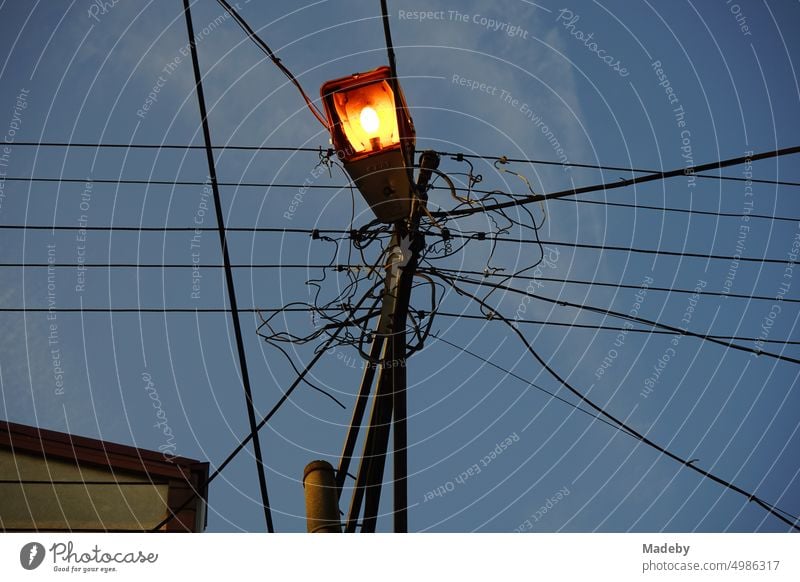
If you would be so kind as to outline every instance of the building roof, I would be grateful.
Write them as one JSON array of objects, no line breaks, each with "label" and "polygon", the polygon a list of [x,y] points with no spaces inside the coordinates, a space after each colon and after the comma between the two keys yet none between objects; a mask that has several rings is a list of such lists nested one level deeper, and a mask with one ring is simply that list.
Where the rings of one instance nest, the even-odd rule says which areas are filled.
[{"label": "building roof", "polygon": [[[25,454],[74,463],[81,467],[93,467],[107,470],[112,473],[132,473],[156,482],[169,482],[172,489],[183,491],[183,495],[170,495],[169,509],[179,517],[172,521],[181,522],[180,515],[189,501],[199,498],[202,508],[191,512],[196,519],[202,517],[199,524],[201,530],[205,525],[205,505],[207,501],[207,487],[209,472],[209,463],[183,457],[167,455],[161,452],[144,449],[0,420],[0,447],[10,449],[14,455]],[[199,530],[185,525],[182,529]],[[175,528],[167,526],[166,530],[174,532]]]}]

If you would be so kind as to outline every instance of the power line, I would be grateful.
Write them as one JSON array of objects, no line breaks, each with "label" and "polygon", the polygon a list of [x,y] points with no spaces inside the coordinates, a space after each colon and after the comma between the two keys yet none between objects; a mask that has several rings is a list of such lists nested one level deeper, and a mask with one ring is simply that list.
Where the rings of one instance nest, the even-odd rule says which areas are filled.
[{"label": "power line", "polygon": [[[16,230],[69,231],[87,231],[160,232],[196,232],[216,231],[217,227],[194,227],[190,226],[180,227],[135,226],[111,226],[49,225],[0,225],[0,229]],[[335,234],[354,234],[351,230],[333,229],[282,228],[270,227],[226,227],[226,232],[238,232],[293,233],[314,235]]]},{"label": "power line", "polygon": [[[563,386],[580,399],[580,400],[643,443],[707,478],[747,498],[749,502],[754,502],[797,531],[800,531],[800,518],[796,517],[725,479],[719,477],[709,471],[700,468],[695,465],[697,459],[687,460],[677,455],[666,448],[656,443],[595,403],[583,393],[575,388],[565,379],[560,376],[533,348],[517,327],[506,317],[497,313],[498,318],[508,325],[524,344],[528,352],[532,354],[544,369]],[[486,308],[496,313],[494,309],[477,297],[459,288],[450,281],[449,282],[457,292],[465,294]],[[785,515],[791,516],[791,520],[787,519]]]},{"label": "power line", "polygon": [[[231,308],[195,308],[167,307],[161,308],[155,307],[151,308],[141,307],[105,307],[101,308],[93,307],[81,307],[71,308],[59,307],[55,308],[41,307],[7,308],[0,307],[0,312],[19,312],[24,313],[31,312],[80,313],[232,313]],[[270,313],[293,312],[311,312],[317,310],[310,308],[285,309],[267,308],[237,308],[238,313]]]},{"label": "power line", "polygon": [[800,221],[800,217],[788,217],[759,214],[745,214],[741,213],[709,211],[694,209],[689,209],[646,205],[635,203],[628,203],[592,200],[577,198],[573,199],[569,198],[556,198],[555,201],[597,205],[614,207],[629,208],[640,210],[647,210],[705,216],[712,216],[718,218],[736,218],[740,219],[746,216],[750,219],[760,219],[777,221],[796,222]]},{"label": "power line", "polygon": [[[746,216],[752,219],[762,219],[795,222],[800,218],[775,216],[756,214],[748,214],[708,211],[670,207],[661,207],[630,203],[577,199],[568,199],[561,197],[548,197],[547,200],[555,200],[576,203],[668,212],[729,218],[739,218]],[[9,181],[55,183],[84,183],[118,185],[173,186],[207,186],[205,182],[185,180],[135,179],[100,179],[18,176],[8,176],[3,179]],[[290,183],[248,182],[218,182],[218,186],[242,188],[329,190],[342,191],[349,190],[350,185],[309,184]],[[461,187],[454,187],[455,192],[470,192],[480,194],[492,194],[498,191]],[[449,187],[432,186],[431,190],[450,190]],[[528,195],[514,195],[520,200],[527,199]],[[590,192],[603,189],[599,186],[586,191]],[[442,216],[441,212],[449,211],[438,211],[431,214],[435,216]],[[486,210],[492,210],[496,206],[486,206]],[[456,210],[457,215],[463,214],[462,210]]]},{"label": "power line", "polygon": [[[567,199],[560,197],[548,197],[547,200],[555,200],[583,204],[587,204],[668,212],[696,215],[704,215],[725,218],[741,218],[746,215],[751,219],[760,219],[797,222],[800,218],[775,216],[756,214],[748,214],[708,211],[670,207],[661,207],[630,203],[577,199]],[[206,182],[183,180],[99,179],[44,177],[10,176],[4,179],[10,181],[30,181],[46,183],[85,183],[117,185],[174,186],[206,186]],[[342,191],[350,189],[349,185],[308,184],[290,183],[246,182],[218,182],[218,186],[242,188],[299,189],[312,190],[329,190]],[[469,192],[481,194],[492,194],[498,191],[460,187],[455,187],[456,192]],[[448,188],[432,186],[431,190],[451,190]],[[449,211],[438,211],[431,214],[435,216],[444,216],[440,213]],[[516,195],[522,197],[517,200],[527,199],[528,195]],[[495,206],[486,206],[487,210],[495,209]],[[455,210],[456,214],[464,214],[459,210]],[[598,187],[588,191],[594,191],[602,188]]]},{"label": "power line", "polygon": [[623,429],[618,426],[613,424],[600,416],[592,413],[546,389],[541,387],[521,376],[507,369],[500,366],[486,358],[468,349],[451,342],[438,335],[431,333],[430,335],[440,341],[487,364],[537,390],[544,393],[586,415],[601,422],[614,429],[632,436]]},{"label": "power line", "polygon": [[[257,438],[257,434],[272,418],[289,398],[298,385],[304,382],[306,376],[326,352],[336,339],[344,326],[338,326],[327,340],[320,346],[315,355],[290,385],[271,409],[251,431],[228,455],[209,477],[207,483],[210,484],[243,449],[252,440]],[[184,503],[153,528],[152,531],[156,531],[175,518],[177,514],[191,503],[194,497],[198,495],[198,491],[193,489],[190,495]]]},{"label": "power line", "polygon": [[[618,332],[643,333],[649,335],[676,335],[671,331],[620,327],[604,325],[582,324],[570,322],[555,322],[547,320],[537,320],[515,319],[515,323],[520,324],[525,324],[540,325],[550,327],[566,327],[572,329],[581,329],[614,332]],[[454,313],[450,313],[438,311],[434,314],[438,317],[451,317],[461,319],[466,319],[486,321],[491,321],[493,318],[480,315]],[[753,338],[737,336],[709,335],[709,337],[720,340],[737,341],[755,341],[761,338]],[[773,338],[768,340],[759,340],[765,343],[770,343],[782,345],[800,345],[800,341]]]},{"label": "power line", "polygon": [[[227,266],[220,264],[196,264],[187,261],[183,263],[57,263],[0,263],[0,268],[100,268],[107,269],[111,268],[174,269],[223,269]],[[371,268],[360,265],[338,265],[334,266],[321,264],[317,265],[297,264],[233,264],[229,267],[236,269],[278,269],[282,268],[293,269],[322,269],[339,267],[343,270],[348,268],[365,269]]]},{"label": "power line", "polygon": [[[657,173],[659,170],[617,166],[557,161],[544,160],[524,158],[509,158],[505,156],[500,156],[443,152],[437,151],[440,155],[458,158],[478,159],[492,161],[498,161],[502,160],[508,163],[525,163],[535,165],[548,165],[564,167],[574,167],[586,169],[592,169],[627,172],[634,173]],[[740,177],[695,174],[697,177],[739,181],[747,181],[781,185],[796,186],[800,186],[799,182],[785,182],[769,180],[759,180]]]},{"label": "power line", "polygon": [[549,303],[615,317],[626,320],[633,321],[672,331],[677,335],[693,337],[752,354],[766,356],[800,365],[800,359],[780,354],[750,348],[725,340],[720,340],[708,335],[694,332],[644,318],[606,309],[598,308],[584,304],[579,304],[559,299],[554,299],[541,295],[534,294],[501,284],[482,281],[477,281],[462,277],[452,277],[439,273],[435,274],[446,281],[453,287],[453,281],[457,281],[511,292]]},{"label": "power line", "polygon": [[678,176],[691,176],[703,171],[723,168],[744,163],[773,158],[799,153],[800,145],[787,148],[776,150],[699,165],[658,172],[616,181],[569,189],[547,194],[540,194],[524,196],[514,200],[476,207],[462,208],[449,211],[437,211],[430,213],[434,217],[457,217],[529,204],[542,201],[598,191],[604,191],[657,180],[663,180]]},{"label": "power line", "polygon": [[317,108],[311,101],[299,82],[291,72],[273,52],[270,48],[255,32],[249,25],[226,0],[217,0],[220,5],[229,13],[240,27],[257,45],[267,56],[284,74],[298,90],[312,113],[323,126],[328,129],[328,122]]},{"label": "power line", "polygon": [[[608,165],[521,158],[509,158],[501,156],[456,153],[432,150],[441,156],[446,157],[489,160],[496,161],[503,159],[510,163],[525,163],[535,165],[545,165],[625,172],[632,173],[656,173],[657,170]],[[203,150],[205,146],[200,145],[103,143],[74,142],[14,142],[11,146],[82,148],[135,149],[180,150]],[[299,147],[243,145],[212,145],[213,150],[250,151],[301,152],[315,153],[326,152],[332,155],[334,151],[328,147]],[[787,186],[800,186],[799,182],[700,174],[696,177],[720,180],[739,181]],[[424,150],[414,150],[418,153]]]},{"label": "power line", "polygon": [[[171,269],[222,269],[225,265],[215,264],[195,264],[188,261],[183,263],[46,263],[17,262],[0,263],[0,268],[91,268],[108,269],[112,268]],[[420,268],[420,272],[435,273],[440,272],[473,275],[485,277],[489,276],[502,278],[604,287],[626,289],[641,289],[640,285],[599,281],[521,275],[510,273],[486,273],[479,271],[438,268]],[[373,267],[357,264],[339,264],[249,263],[232,263],[231,268],[238,269],[329,269],[339,272],[349,270],[367,270]],[[752,295],[677,288],[649,286],[647,291],[668,292],[686,294],[692,294],[750,300],[775,301],[775,297],[760,295]],[[782,301],[786,303],[800,303],[800,299],[783,297]]]},{"label": "power line", "polygon": [[[522,239],[494,236],[487,236],[487,233],[478,233],[466,235],[457,233],[448,233],[448,237],[462,239],[473,239],[500,242],[510,242],[518,244],[550,245],[574,248],[607,251],[616,251],[641,254],[671,256],[686,258],[698,258],[716,260],[736,260],[742,262],[752,262],[774,264],[786,264],[786,259],[749,257],[741,257],[737,258],[730,256],[655,249],[643,249],[635,247],[627,247],[611,245],[603,245],[587,243],[579,243],[560,241],[550,241],[530,239]],[[439,236],[445,236],[439,233],[434,232],[430,235]]]},{"label": "power line", "polygon": [[[177,186],[205,186],[206,182],[194,181],[147,179],[124,179],[49,177],[27,176],[9,176],[4,179],[10,181],[40,182],[47,183],[79,183],[83,184],[89,182],[99,184],[128,185]],[[512,202],[501,203],[504,207],[521,205],[542,200],[549,200],[569,195],[595,191],[603,189],[611,189],[619,182],[613,182],[608,184],[592,186],[554,193],[549,195],[535,195],[536,199],[531,201],[531,195],[516,195],[518,199]],[[256,187],[293,188],[300,187],[311,189],[341,190],[348,189],[349,185],[284,184],[280,183],[275,184],[264,182],[219,182],[219,186]],[[457,192],[469,192],[481,194],[495,194],[498,190],[456,187]],[[648,175],[622,181],[633,183],[650,181],[642,178],[656,179]],[[452,190],[448,187],[431,186],[431,190]],[[762,180],[761,182],[780,185],[777,181]],[[487,210],[495,209],[496,205],[483,207]],[[433,216],[442,216],[440,211]],[[737,179],[730,176],[724,179]],[[459,214],[465,214],[460,211],[453,211]],[[784,185],[795,185],[787,183]],[[320,150],[311,150],[317,152]],[[626,186],[631,184],[622,184]]]},{"label": "power line", "polygon": [[[238,309],[234,280],[230,260],[220,193],[217,181],[216,168],[204,95],[202,77],[191,17],[190,0],[183,0],[185,17],[192,59],[196,93],[200,114],[210,181],[212,189],[214,206],[224,266],[226,285],[238,355],[239,365],[244,392],[247,415],[253,437],[253,450],[256,461],[262,504],[268,532],[273,534],[274,528],[271,512],[260,440],[256,431],[256,417]],[[224,5],[228,4],[223,0],[219,0]]]},{"label": "power line", "polygon": [[[633,289],[638,290],[643,289],[641,285],[577,279],[563,279],[548,277],[520,275],[521,274],[496,272],[488,273],[480,271],[440,268],[436,266],[435,271],[500,278],[560,283],[624,289]],[[704,289],[699,291],[691,289],[653,286],[647,286],[646,291],[669,292],[683,294],[694,294],[710,296],[728,297],[740,299],[775,301],[775,296],[753,295],[708,291]],[[782,301],[788,303],[800,303],[800,299],[783,298]],[[420,268],[421,272],[428,272],[428,269]]]},{"label": "power line", "polygon": [[[786,264],[784,259],[771,258],[745,257],[735,258],[730,256],[651,249],[642,249],[635,247],[626,247],[607,245],[600,245],[585,243],[573,243],[561,241],[550,241],[522,240],[509,238],[495,237],[480,238],[473,236],[450,234],[454,238],[473,239],[500,242],[513,242],[519,244],[541,244],[566,247],[570,248],[631,253],[686,258],[698,258],[712,260],[720,260],[758,263],[763,264]],[[195,264],[188,261],[184,263],[163,264],[143,263],[110,263],[106,264],[88,263],[81,263],[82,267],[91,268],[224,268],[224,265],[204,264]],[[56,268],[77,267],[77,264],[26,263],[0,263],[0,267],[51,267]],[[272,264],[263,265],[256,263],[238,264],[233,268],[274,268]]]},{"label": "power line", "polygon": [[[535,165],[550,165],[554,166],[627,172],[628,173],[645,173],[650,174],[660,172],[657,170],[615,166],[557,161],[552,161],[522,158],[509,158],[505,156],[499,156],[442,152],[436,152],[441,155],[459,159],[463,158],[493,161],[502,161],[506,163],[521,163]],[[769,180],[730,176],[705,174],[693,174],[698,178],[768,184],[772,185],[795,186],[800,186],[800,182]]]},{"label": "power line", "polygon": [[[145,149],[188,150],[206,150],[204,145],[153,144],[98,143],[77,142],[15,142],[9,147],[18,146],[46,147],[86,148],[99,149],[105,148],[112,149]],[[211,145],[212,149],[217,150],[266,151],[287,152],[310,152],[317,153],[327,151],[327,148],[317,147],[260,146],[234,145]]]},{"label": "power line", "polygon": [[[128,185],[169,186],[208,186],[208,182],[186,180],[134,179],[112,179],[45,177],[10,176],[3,178],[8,181],[15,181],[53,183],[79,183],[84,184],[88,182],[95,184]],[[350,185],[301,184],[257,182],[229,182],[217,181],[218,186],[226,186],[246,188],[262,188],[266,187],[280,189],[286,188],[290,189],[299,188],[326,190],[344,190],[349,189]]]},{"label": "power line", "polygon": [[[199,314],[218,313],[231,313],[230,308],[146,307],[57,307],[53,308],[43,307],[0,307],[0,313],[154,313],[158,314],[171,313]],[[529,320],[521,319],[514,322],[521,324],[541,325],[551,327],[561,327],[612,332],[619,332],[642,333],[650,335],[675,335],[670,331],[619,327],[603,325],[582,324],[570,322],[556,322],[544,320]],[[293,313],[318,313],[322,310],[310,307],[300,308],[267,308],[250,307],[237,309],[239,313],[260,313],[264,314]],[[449,317],[458,319],[490,321],[486,316],[469,314],[436,311],[433,315],[440,317]],[[721,340],[736,341],[755,341],[760,338],[752,338],[737,336],[709,335],[708,337]],[[766,344],[791,345],[800,345],[800,341],[773,338],[761,340]],[[368,307],[352,310],[358,312],[369,311]]]}]

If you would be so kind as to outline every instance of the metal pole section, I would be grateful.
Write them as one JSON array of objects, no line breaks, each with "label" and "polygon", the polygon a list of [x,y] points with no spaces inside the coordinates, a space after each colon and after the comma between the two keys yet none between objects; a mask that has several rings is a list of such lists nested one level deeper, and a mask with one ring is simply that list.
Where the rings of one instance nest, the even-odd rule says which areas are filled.
[{"label": "metal pole section", "polygon": [[[406,353],[407,349],[406,324],[414,276],[418,262],[419,253],[425,246],[419,231],[420,213],[417,208],[412,217],[409,248],[411,255],[401,273],[393,325],[391,365],[389,372],[392,385],[394,422],[393,428],[394,506],[394,532],[399,533],[408,533],[408,520],[407,516],[408,500],[407,480],[408,476],[407,461],[408,444],[407,439],[407,382]],[[431,175],[431,169],[436,169],[439,164],[439,155],[426,150],[421,154],[420,165],[415,201],[420,205],[426,205],[427,201],[426,191]]]},{"label": "metal pole section", "polygon": [[[358,479],[362,485],[360,493],[364,495],[364,512],[361,529],[362,533],[373,533],[376,528],[382,484],[390,430],[392,423],[392,407],[393,403],[392,386],[389,376],[386,372],[385,364],[391,358],[393,337],[388,337],[382,358],[382,366],[377,385],[369,432],[368,431],[362,468],[359,472]],[[354,501],[361,501],[354,496]]]},{"label": "metal pole section", "polygon": [[395,308],[400,272],[396,265],[404,259],[399,237],[395,234],[390,247],[389,262],[390,266],[387,270],[382,301],[382,309],[377,332],[379,337],[384,338],[382,344],[383,348],[380,352],[381,370],[379,375],[362,456],[346,524],[346,532],[350,533],[355,531],[357,519],[361,509],[362,500],[366,495],[362,532],[372,532],[375,528],[384,465],[392,416],[392,399],[391,386],[384,372],[384,364],[392,350]]},{"label": "metal pole section", "polygon": [[245,395],[247,412],[256,462],[263,508],[268,532],[273,533],[274,529],[270,507],[265,473],[249,376],[232,271],[228,248],[214,157],[198,57],[190,10],[190,0],[183,0],[184,10],[192,59],[195,82],[209,171],[209,178],[212,189],[218,230],[223,258],[226,282],[237,347],[239,363]]},{"label": "metal pole section", "polygon": [[305,467],[303,481],[305,492],[307,523],[307,533],[341,533],[341,526],[339,515],[337,487],[334,476],[334,468],[326,461],[318,460],[311,463]]},{"label": "metal pole section", "polygon": [[394,524],[394,533],[408,533],[407,513],[407,392],[406,353],[407,346],[406,333],[406,324],[414,273],[417,265],[417,252],[414,251],[401,276],[397,308],[395,312],[395,333],[392,339],[388,373],[392,390],[393,426]]},{"label": "metal pole section", "polygon": [[[344,446],[336,475],[336,481],[339,498],[346,479],[355,446],[366,409],[378,364],[368,361],[365,368]],[[385,341],[385,337],[376,332],[369,355],[374,362],[380,357]]]},{"label": "metal pole section", "polygon": [[[420,216],[416,206],[409,226],[402,222],[396,225],[387,273],[379,332],[388,335],[381,360],[381,368],[366,440],[345,530],[353,533],[363,497],[366,497],[361,532],[375,532],[390,428],[394,430],[394,532],[407,532],[407,465],[406,322],[411,293],[419,252],[425,245],[418,232]],[[431,175],[430,169],[438,167],[439,156],[431,152],[423,152],[415,204],[426,204],[425,192]]]}]

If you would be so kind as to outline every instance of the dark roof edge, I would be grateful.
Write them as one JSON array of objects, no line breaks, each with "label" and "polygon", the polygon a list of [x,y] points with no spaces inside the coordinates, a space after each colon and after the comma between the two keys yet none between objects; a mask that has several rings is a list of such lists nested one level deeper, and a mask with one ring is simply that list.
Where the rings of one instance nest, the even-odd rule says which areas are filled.
[{"label": "dark roof edge", "polygon": [[166,455],[161,452],[85,437],[0,420],[0,446],[4,446],[16,451],[38,454],[112,469],[146,473],[150,475],[181,479],[191,483],[192,473],[203,484],[207,481],[210,463],[184,457]]}]

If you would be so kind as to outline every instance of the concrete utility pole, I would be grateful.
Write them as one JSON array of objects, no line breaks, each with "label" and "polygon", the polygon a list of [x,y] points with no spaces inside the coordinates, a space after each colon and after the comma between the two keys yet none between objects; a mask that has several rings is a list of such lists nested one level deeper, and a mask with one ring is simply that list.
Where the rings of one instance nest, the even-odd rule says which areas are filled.
[{"label": "concrete utility pole", "polygon": [[[414,277],[420,252],[425,247],[424,238],[419,231],[420,219],[427,201],[426,191],[432,173],[439,165],[439,154],[428,151],[421,154],[419,176],[412,200],[410,217],[395,223],[393,236],[388,255],[381,313],[360,387],[335,479],[336,490],[340,499],[376,373],[378,378],[362,455],[345,527],[345,532],[355,532],[363,501],[364,507],[361,532],[375,532],[386,458],[388,450],[390,428],[393,432],[394,532],[401,533],[408,532],[407,457],[407,425],[406,324]],[[313,516],[309,513],[309,528]]]}]

